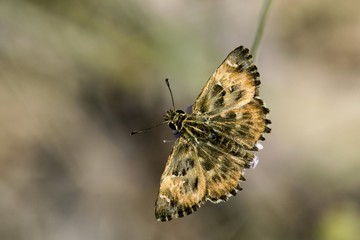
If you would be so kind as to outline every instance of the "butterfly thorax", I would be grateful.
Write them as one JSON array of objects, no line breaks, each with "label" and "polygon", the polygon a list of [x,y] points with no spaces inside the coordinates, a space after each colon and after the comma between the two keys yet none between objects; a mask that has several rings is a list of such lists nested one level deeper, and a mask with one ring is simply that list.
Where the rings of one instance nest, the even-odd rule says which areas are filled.
[{"label": "butterfly thorax", "polygon": [[194,143],[199,143],[199,141],[207,142],[210,141],[216,141],[220,139],[219,135],[211,129],[211,123],[209,126],[208,118],[204,115],[188,114],[181,110],[168,110],[164,117],[165,122],[169,125],[170,128],[176,131],[175,135],[179,137],[181,136],[188,141]]},{"label": "butterfly thorax", "polygon": [[181,110],[173,110],[171,109],[167,111],[164,117],[165,122],[169,125],[170,128],[179,132],[181,132],[183,125],[184,120],[187,118],[188,114]]}]

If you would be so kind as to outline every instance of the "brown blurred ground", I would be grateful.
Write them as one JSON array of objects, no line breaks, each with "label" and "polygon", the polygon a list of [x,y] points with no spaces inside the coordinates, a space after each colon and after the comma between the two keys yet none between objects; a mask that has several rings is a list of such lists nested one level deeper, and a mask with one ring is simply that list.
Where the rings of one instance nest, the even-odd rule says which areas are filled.
[{"label": "brown blurred ground", "polygon": [[162,139],[171,139],[171,131],[164,127],[131,137],[129,133],[133,130],[150,126],[161,121],[163,114],[172,104],[164,82],[164,78],[170,78],[177,108],[183,109],[192,103],[212,72],[229,52],[239,45],[251,46],[258,21],[262,1],[145,1],[87,0],[80,3],[72,1],[18,0],[2,0],[0,7],[0,239],[206,239],[337,239],[356,240],[360,234],[360,150],[358,137],[360,132],[360,17],[358,13],[360,2],[356,0],[344,1],[274,1],[259,54],[256,60],[262,79],[261,94],[271,111],[272,131],[263,144],[265,148],[259,153],[260,163],[256,169],[247,171],[247,180],[241,193],[227,202],[216,205],[208,203],[193,215],[167,223],[156,223],[154,216],[154,204],[161,174],[172,144],[163,144]]}]

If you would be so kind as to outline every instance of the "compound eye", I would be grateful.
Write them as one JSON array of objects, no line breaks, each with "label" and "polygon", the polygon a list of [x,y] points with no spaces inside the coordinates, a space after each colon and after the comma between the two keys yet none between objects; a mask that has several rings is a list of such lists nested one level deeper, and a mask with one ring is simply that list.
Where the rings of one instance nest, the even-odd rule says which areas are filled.
[{"label": "compound eye", "polygon": [[176,113],[184,114],[185,112],[182,110],[176,110]]},{"label": "compound eye", "polygon": [[168,124],[169,126],[172,130],[176,130],[176,126],[171,122]]}]

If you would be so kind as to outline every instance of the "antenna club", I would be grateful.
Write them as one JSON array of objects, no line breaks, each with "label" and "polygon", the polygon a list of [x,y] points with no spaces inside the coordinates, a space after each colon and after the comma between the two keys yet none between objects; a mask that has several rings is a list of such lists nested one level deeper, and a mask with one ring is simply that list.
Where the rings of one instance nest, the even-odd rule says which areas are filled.
[{"label": "antenna club", "polygon": [[169,82],[168,78],[166,78],[165,81],[169,90],[171,97],[173,108],[175,111],[175,106],[172,92]]}]

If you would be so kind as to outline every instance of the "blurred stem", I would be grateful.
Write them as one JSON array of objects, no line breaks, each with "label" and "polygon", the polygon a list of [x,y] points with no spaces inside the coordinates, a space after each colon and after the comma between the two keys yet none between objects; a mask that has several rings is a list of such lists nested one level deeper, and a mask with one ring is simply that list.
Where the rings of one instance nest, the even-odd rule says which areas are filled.
[{"label": "blurred stem", "polygon": [[257,54],[261,39],[262,38],[265,25],[267,16],[269,11],[272,0],[265,0],[265,2],[263,6],[259,24],[257,30],[253,44],[251,50],[252,48],[251,52],[253,56],[254,60],[255,59]]}]

